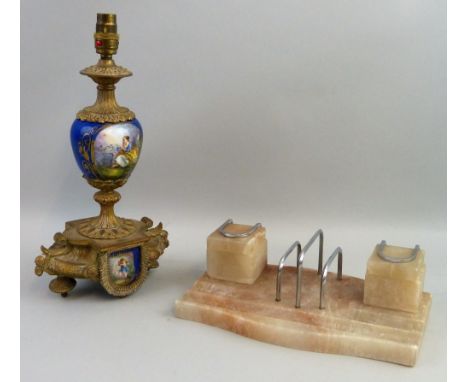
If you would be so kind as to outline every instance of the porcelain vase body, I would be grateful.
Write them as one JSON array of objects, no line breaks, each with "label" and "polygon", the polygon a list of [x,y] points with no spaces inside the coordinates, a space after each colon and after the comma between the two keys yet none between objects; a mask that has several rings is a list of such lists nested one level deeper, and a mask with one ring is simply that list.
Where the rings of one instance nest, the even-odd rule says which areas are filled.
[{"label": "porcelain vase body", "polygon": [[143,133],[142,128],[138,120],[135,118],[131,120],[117,123],[104,123],[83,121],[76,119],[72,125],[70,135],[71,143],[76,161],[85,178],[90,179],[97,179],[107,181],[124,180],[128,178],[136,165],[138,161],[142,146],[143,138]]}]

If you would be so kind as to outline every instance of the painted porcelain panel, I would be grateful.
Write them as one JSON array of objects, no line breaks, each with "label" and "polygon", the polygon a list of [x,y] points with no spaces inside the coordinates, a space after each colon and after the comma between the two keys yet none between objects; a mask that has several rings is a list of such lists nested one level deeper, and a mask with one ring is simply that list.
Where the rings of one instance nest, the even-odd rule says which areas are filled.
[{"label": "painted porcelain panel", "polygon": [[117,285],[128,285],[136,279],[140,273],[141,267],[141,251],[140,247],[135,247],[133,248],[116,252],[110,253],[108,257],[109,272],[112,282]]},{"label": "painted porcelain panel", "polygon": [[129,177],[137,163],[142,146],[143,134],[141,126],[137,118],[130,121],[119,123],[102,123],[77,120],[73,123],[71,130],[71,142],[77,163],[86,178],[94,179],[109,180],[124,179]]}]

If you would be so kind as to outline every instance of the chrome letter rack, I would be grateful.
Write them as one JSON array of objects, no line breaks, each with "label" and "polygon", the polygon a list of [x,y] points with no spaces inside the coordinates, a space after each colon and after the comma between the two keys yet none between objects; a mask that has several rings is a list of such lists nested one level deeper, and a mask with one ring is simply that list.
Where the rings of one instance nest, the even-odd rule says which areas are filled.
[{"label": "chrome letter rack", "polygon": [[300,241],[295,241],[281,258],[278,265],[276,283],[276,301],[281,301],[282,274],[287,257],[292,253],[294,249],[297,249],[296,264],[296,302],[295,307],[300,309],[301,305],[302,275],[303,263],[305,255],[318,237],[319,239],[319,251],[318,268],[317,273],[320,274],[320,300],[319,309],[325,309],[325,289],[327,281],[328,270],[334,260],[338,255],[338,264],[337,279],[342,280],[342,274],[343,252],[341,247],[337,247],[327,260],[322,270],[323,258],[323,252],[324,236],[323,232],[320,228],[313,235],[306,245],[302,248]]}]

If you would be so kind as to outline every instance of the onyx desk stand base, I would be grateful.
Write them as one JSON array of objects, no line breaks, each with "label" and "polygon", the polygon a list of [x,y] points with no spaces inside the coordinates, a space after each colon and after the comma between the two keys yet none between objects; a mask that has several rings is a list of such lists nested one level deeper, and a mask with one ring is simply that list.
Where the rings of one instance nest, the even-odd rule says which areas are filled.
[{"label": "onyx desk stand base", "polygon": [[268,265],[253,285],[242,284],[214,279],[205,274],[197,280],[190,290],[175,303],[175,313],[177,317],[218,327],[257,340],[277,345],[308,351],[356,356],[411,366],[415,364],[431,305],[431,295],[424,292],[418,313],[411,313],[368,306],[363,304],[364,280],[344,275],[340,281],[330,273],[327,288],[326,309],[319,309],[319,293],[320,277],[314,269],[303,269],[303,294],[300,309],[295,308],[296,296],[295,291],[296,267],[285,267],[283,271],[283,288],[281,301],[275,301],[275,292],[277,265]]}]

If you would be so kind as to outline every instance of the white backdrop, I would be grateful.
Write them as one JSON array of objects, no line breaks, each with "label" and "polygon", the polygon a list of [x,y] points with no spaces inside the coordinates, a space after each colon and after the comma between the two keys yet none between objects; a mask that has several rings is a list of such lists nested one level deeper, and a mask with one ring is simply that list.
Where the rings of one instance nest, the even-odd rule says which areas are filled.
[{"label": "white backdrop", "polygon": [[[434,0],[376,0],[162,1],[83,1],[78,2],[22,0],[21,23],[21,61],[22,343],[22,374],[25,380],[82,380],[92,372],[102,380],[209,380],[218,381],[225,372],[232,380],[285,379],[294,370],[300,370],[299,381],[318,377],[323,381],[346,377],[352,380],[364,377],[394,380],[445,379],[446,366],[446,3]],[[391,244],[410,246],[419,243],[427,252],[426,290],[434,294],[433,310],[418,364],[412,369],[362,359],[302,352],[260,343],[217,329],[173,318],[172,304],[204,270],[205,237],[228,217],[245,224],[261,221],[267,228],[270,262],[275,263],[293,240],[306,240],[317,227],[325,229],[327,253],[340,244],[345,252],[344,272],[363,278],[366,260],[375,244],[384,238]],[[170,234],[171,246],[139,292],[127,299],[109,299],[94,285],[81,281],[67,301],[47,292],[48,275],[37,279],[33,272],[33,261],[41,244],[50,244],[54,233],[62,229],[64,221],[94,215],[98,209],[92,198],[93,191],[81,177],[69,144],[69,128],[78,109],[95,102],[95,85],[77,72],[97,61],[92,38],[97,12],[116,12],[121,40],[116,62],[133,70],[134,76],[117,84],[118,102],[133,109],[143,126],[145,135],[142,156],[128,184],[121,191],[123,197],[116,210],[123,216],[138,218],[145,215],[164,222]]]}]

